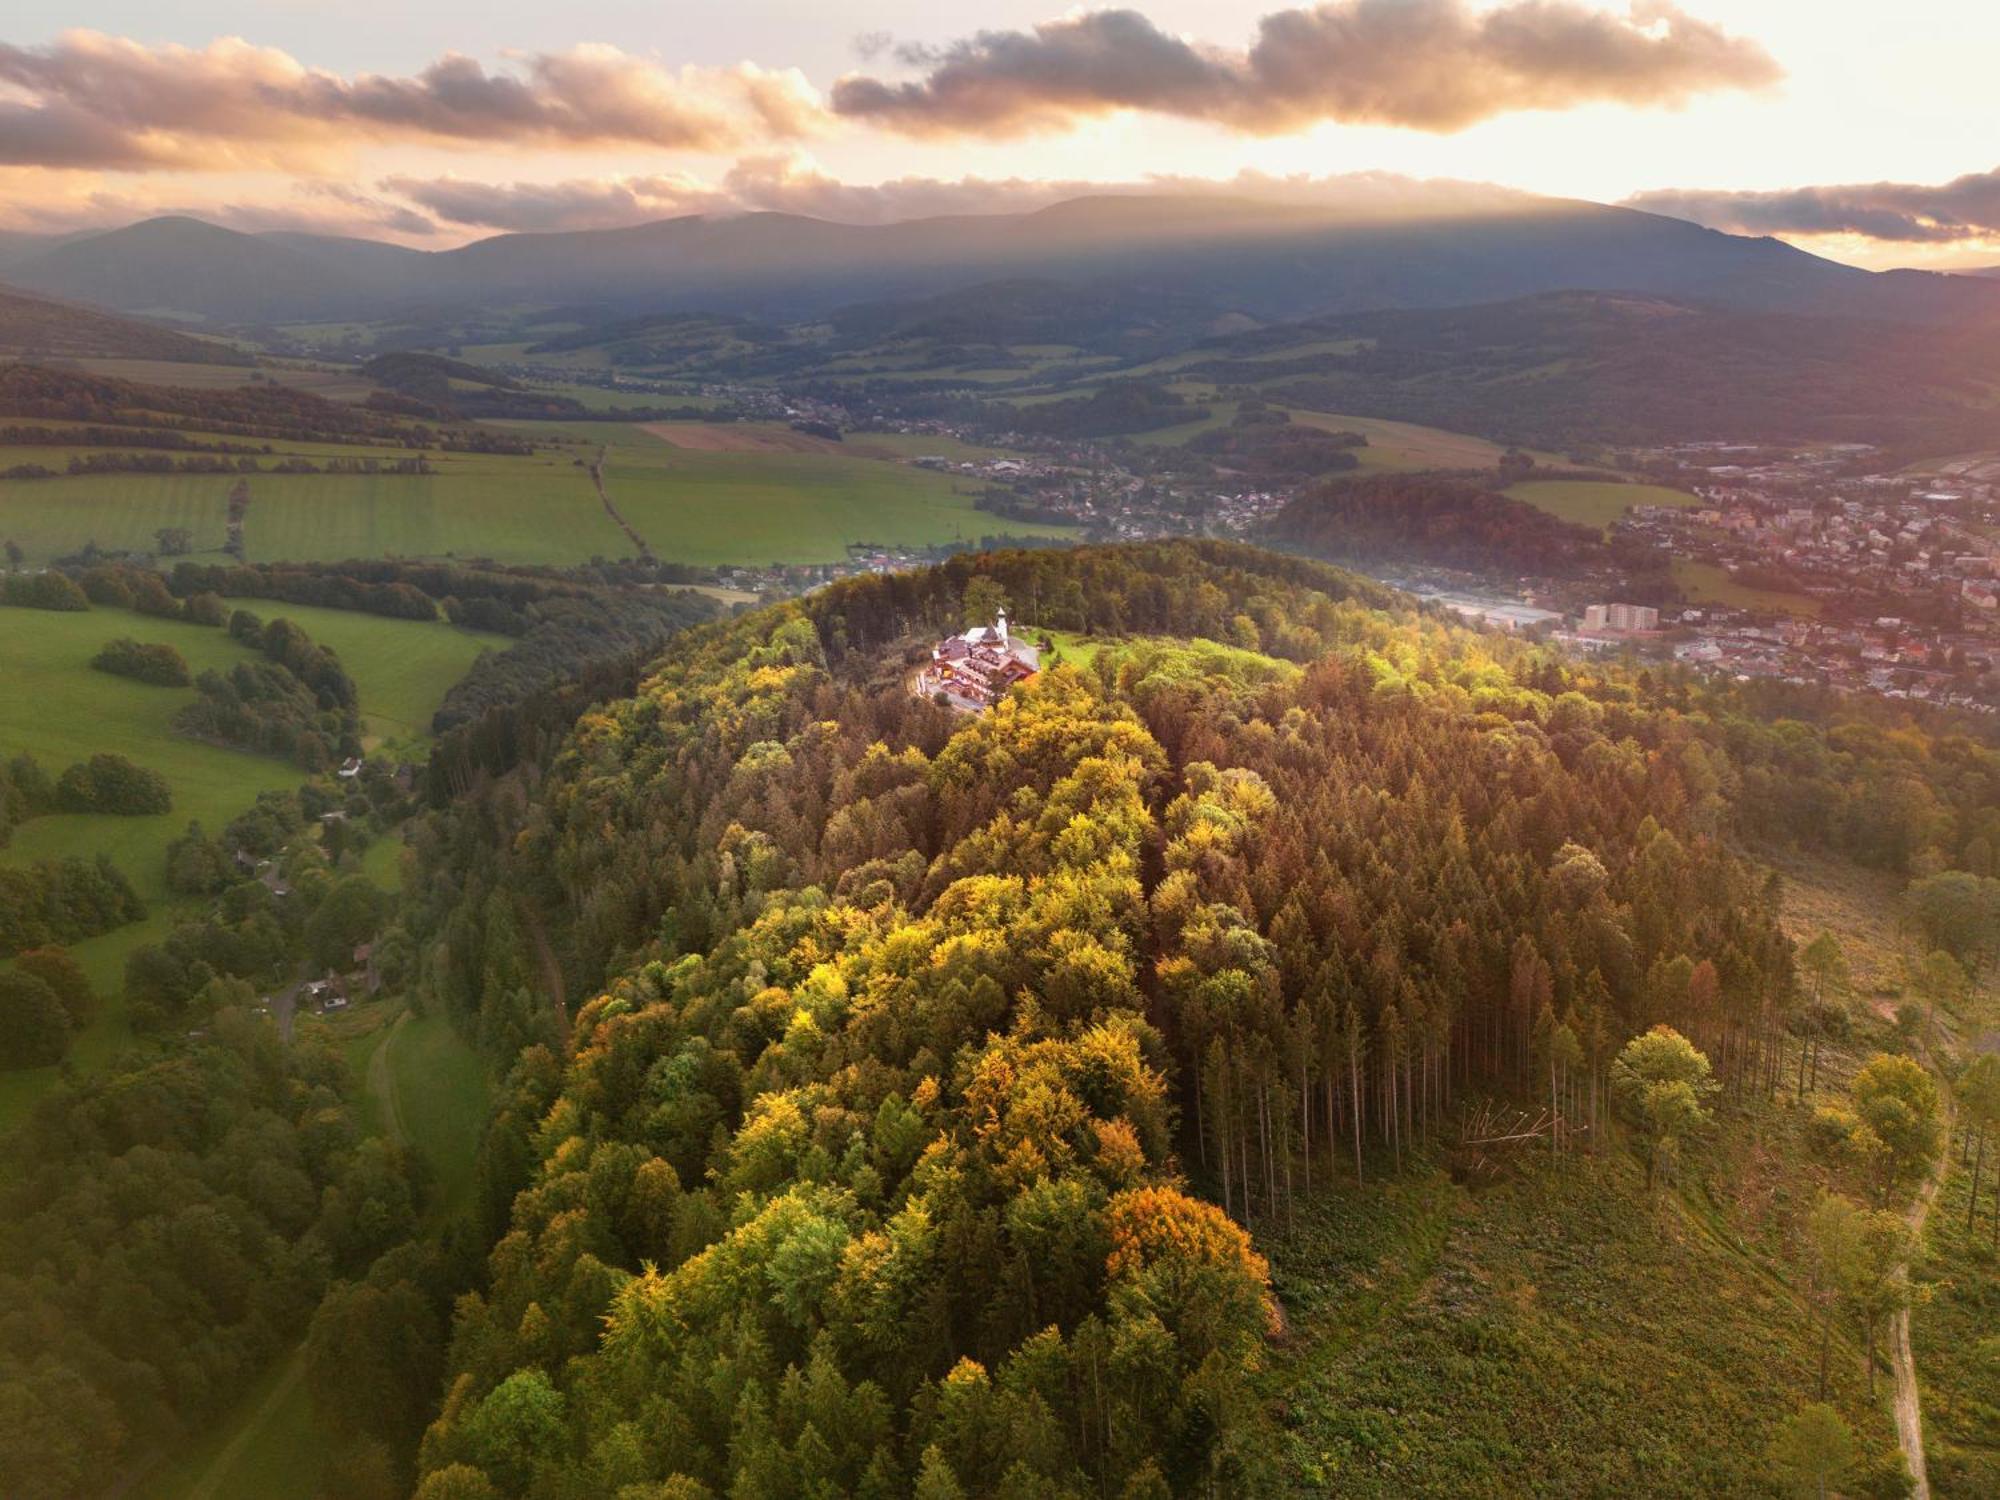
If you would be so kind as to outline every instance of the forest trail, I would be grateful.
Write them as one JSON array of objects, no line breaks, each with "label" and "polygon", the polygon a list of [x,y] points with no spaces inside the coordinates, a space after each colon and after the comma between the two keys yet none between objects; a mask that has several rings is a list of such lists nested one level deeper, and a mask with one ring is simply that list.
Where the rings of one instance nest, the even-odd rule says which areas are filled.
[{"label": "forest trail", "polygon": [[[1892,1326],[1891,1352],[1896,1386],[1894,1407],[1899,1443],[1913,1481],[1912,1500],[1930,1500],[1923,1437],[1921,1400],[1910,1334],[1911,1312],[1907,1305],[1895,1314]],[[1943,1133],[1944,1148],[1906,1215],[1914,1246],[1920,1239],[1949,1167],[1952,1117],[1948,1092],[1944,1096]]]},{"label": "forest trail", "polygon": [[252,1417],[240,1427],[230,1441],[216,1456],[199,1482],[186,1493],[185,1500],[212,1500],[247,1445],[265,1426],[303,1380],[305,1357],[304,1344],[293,1351],[278,1380]]},{"label": "forest trail", "polygon": [[370,1056],[366,1071],[366,1087],[380,1105],[384,1130],[391,1141],[400,1146],[408,1146],[409,1138],[402,1119],[399,1098],[388,1059],[397,1034],[409,1019],[409,1012],[405,1011],[397,1017]]}]

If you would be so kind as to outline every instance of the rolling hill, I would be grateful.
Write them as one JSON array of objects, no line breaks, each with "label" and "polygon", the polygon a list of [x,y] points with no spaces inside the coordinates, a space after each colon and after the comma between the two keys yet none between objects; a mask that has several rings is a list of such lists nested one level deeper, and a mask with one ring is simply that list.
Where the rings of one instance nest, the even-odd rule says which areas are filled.
[{"label": "rolling hill", "polygon": [[1444,426],[1507,442],[1554,449],[1737,436],[1951,446],[1989,441],[2000,405],[2000,352],[1986,327],[1916,328],[1891,321],[1743,312],[1639,293],[1562,292],[1478,306],[1371,313],[1286,324],[1211,342],[1179,362],[1178,377],[1256,386],[1260,394],[1286,404]]},{"label": "rolling hill", "polygon": [[229,346],[145,322],[70,303],[14,293],[0,287],[0,355],[39,357],[107,357],[209,364],[248,365],[249,357]]}]

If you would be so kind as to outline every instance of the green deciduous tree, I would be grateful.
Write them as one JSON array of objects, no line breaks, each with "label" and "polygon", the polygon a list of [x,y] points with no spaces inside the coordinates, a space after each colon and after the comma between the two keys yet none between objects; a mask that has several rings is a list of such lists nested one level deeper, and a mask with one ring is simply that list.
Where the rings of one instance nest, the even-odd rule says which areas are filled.
[{"label": "green deciduous tree", "polygon": [[41,978],[29,971],[0,972],[0,1069],[17,1069],[50,1065],[61,1061],[69,1049],[71,1029],[68,1015],[57,993]]},{"label": "green deciduous tree", "polygon": [[1770,1447],[1770,1457],[1781,1483],[1793,1494],[1824,1500],[1829,1491],[1852,1466],[1858,1453],[1851,1429],[1831,1406],[1813,1402],[1781,1423]]},{"label": "green deciduous tree", "polygon": [[1940,1148],[1940,1097],[1937,1082],[1922,1065],[1910,1058],[1878,1053],[1856,1074],[1851,1087],[1856,1113],[1885,1147],[1881,1187],[1884,1194],[1897,1182],[1918,1177],[1934,1161]]},{"label": "green deciduous tree", "polygon": [[1661,1024],[1628,1042],[1612,1062],[1610,1078],[1614,1102],[1637,1135],[1646,1169],[1646,1186],[1650,1190],[1662,1160],[1671,1162],[1680,1141],[1710,1119],[1704,1102],[1716,1091],[1709,1060],[1680,1033]]}]

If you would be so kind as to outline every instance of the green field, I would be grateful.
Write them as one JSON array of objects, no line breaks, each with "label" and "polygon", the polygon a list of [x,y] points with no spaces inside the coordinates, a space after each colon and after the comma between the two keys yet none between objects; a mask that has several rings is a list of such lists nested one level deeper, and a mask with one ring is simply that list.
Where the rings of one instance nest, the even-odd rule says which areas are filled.
[{"label": "green field", "polygon": [[[859,451],[763,452],[727,452],[682,448],[633,424],[507,424],[542,438],[568,437],[580,443],[576,451],[594,454],[597,443],[608,446],[604,477],[612,502],[663,559],[702,565],[823,562],[839,560],[850,543],[921,546],[975,538],[1003,530],[1016,534],[1069,535],[1068,529],[1002,521],[973,509],[973,483]],[[869,447],[874,439],[865,435],[854,440],[857,451]]]},{"label": "green field", "polygon": [[[28,820],[0,853],[0,863],[22,864],[63,855],[108,854],[150,906],[149,918],[75,945],[73,952],[104,999],[99,1017],[76,1041],[70,1064],[84,1072],[103,1064],[131,1039],[119,997],[125,960],[135,948],[161,939],[182,914],[165,885],[164,849],[193,820],[216,832],[264,791],[295,787],[306,774],[276,759],[198,743],[174,734],[170,721],[195,690],[155,687],[92,670],[88,661],[106,641],[118,636],[173,644],[196,670],[231,667],[253,654],[216,629],[101,607],[84,613],[0,610],[0,757],[32,753],[52,775],[97,751],[117,752],[168,777],[175,799],[171,813],[146,817],[58,814]],[[245,601],[268,619],[282,614],[337,651],[354,679],[370,734],[419,751],[430,711],[483,648],[508,644],[500,637],[346,612]],[[52,1068],[0,1074],[0,1130],[8,1129],[59,1074]]]},{"label": "green field", "polygon": [[[600,444],[609,445],[606,480],[613,501],[662,559],[699,565],[833,562],[855,541],[918,547],[978,537],[1001,529],[998,520],[973,511],[971,482],[916,468],[905,460],[925,452],[971,458],[992,452],[938,439],[873,434],[811,452],[706,451],[682,448],[627,423],[505,423],[550,445],[529,456],[433,453],[429,475],[254,475],[244,537],[249,561],[337,561],[355,558],[490,558],[501,562],[570,565],[631,554],[633,545],[602,507],[586,466]],[[30,563],[42,563],[94,544],[109,550],[150,550],[160,528],[187,529],[197,557],[220,557],[231,475],[111,474],[0,482],[0,534],[22,546]],[[389,459],[399,451],[299,443],[281,450],[317,459],[340,453]],[[76,449],[11,450],[8,461],[61,467]],[[1063,535],[1063,529],[1010,523],[1010,532]]]},{"label": "green field", "polygon": [[1672,565],[1673,580],[1693,604],[1713,604],[1759,612],[1818,617],[1820,604],[1808,596],[1753,587],[1737,582],[1722,568],[1714,564],[1687,559],[1676,558]]},{"label": "green field", "polygon": [[[245,528],[248,561],[336,561],[354,558],[490,558],[504,562],[584,563],[594,557],[629,556],[631,545],[602,510],[585,470],[573,463],[574,453],[526,456],[438,454],[432,460],[437,472],[429,475],[264,475],[251,478],[251,504]],[[225,540],[226,497],[236,481],[233,476],[118,474],[0,482],[0,523],[34,563],[76,551],[91,541],[107,549],[151,549],[157,529],[176,526],[190,531],[196,551],[215,551]],[[348,449],[347,453],[380,455],[394,450]]]},{"label": "green field", "polygon": [[[163,774],[173,787],[174,810],[158,816],[55,814],[21,824],[0,854],[0,863],[20,865],[55,856],[108,854],[147,902],[149,918],[76,945],[72,950],[104,1000],[97,1021],[78,1037],[71,1063],[85,1071],[102,1064],[130,1039],[118,996],[125,959],[134,948],[163,938],[176,917],[165,882],[164,850],[194,820],[214,831],[251,803],[259,792],[296,786],[303,773],[275,759],[201,744],[174,735],[170,721],[195,691],[150,686],[90,669],[89,659],[105,641],[120,635],[173,644],[195,669],[231,667],[250,653],[219,630],[109,609],[73,614],[11,609],[0,614],[7,649],[0,651],[0,756],[32,753],[52,775],[98,751],[116,752]],[[54,1082],[56,1068],[0,1073],[0,1131],[11,1127],[22,1111]]]},{"label": "green field", "polygon": [[316,642],[335,650],[356,685],[369,745],[408,743],[414,754],[428,736],[430,718],[448,689],[463,677],[483,650],[506,651],[514,642],[507,636],[459,628],[440,622],[433,625],[346,611],[267,600],[235,600],[268,620],[282,616],[299,625]]},{"label": "green field", "polygon": [[1509,487],[1504,493],[1565,521],[1605,531],[1634,506],[1689,508],[1700,505],[1699,498],[1684,491],[1653,485],[1620,483],[1611,481],[1549,480],[1524,482]]},{"label": "green field", "polygon": [[401,1018],[384,1041],[388,1086],[393,1101],[387,1116],[427,1164],[437,1184],[437,1211],[447,1216],[468,1205],[472,1193],[477,1150],[488,1110],[488,1084],[480,1055],[440,1016]]}]

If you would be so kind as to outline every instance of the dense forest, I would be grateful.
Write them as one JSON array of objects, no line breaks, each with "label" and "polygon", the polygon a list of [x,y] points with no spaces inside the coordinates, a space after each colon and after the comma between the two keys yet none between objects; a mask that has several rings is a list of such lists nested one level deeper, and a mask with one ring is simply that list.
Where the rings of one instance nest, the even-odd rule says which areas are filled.
[{"label": "dense forest", "polygon": [[1272,541],[1337,561],[1423,562],[1468,569],[1484,567],[1546,571],[1606,564],[1612,554],[1598,531],[1564,521],[1492,488],[1488,481],[1432,474],[1383,474],[1328,482],[1298,496],[1267,524],[1266,535]]},{"label": "dense forest", "polygon": [[[1254,1236],[1287,1221],[1315,1178],[1395,1172],[1406,1153],[1435,1150],[1460,1098],[1555,1096],[1581,1139],[1627,1108],[1650,1175],[1673,1172],[1677,1125],[1644,1102],[1692,1057],[1687,1096],[1761,1097],[1795,1061],[1809,1001],[1765,879],[1731,850],[1745,836],[1818,844],[1914,878],[1992,860],[2000,754],[1964,737],[1735,699],[1730,691],[1577,663],[1390,607],[1386,594],[1331,568],[1223,544],[1187,543],[962,558],[926,573],[857,581],[683,637],[632,696],[585,715],[542,781],[497,782],[431,815],[406,916],[428,994],[512,1068],[481,1169],[487,1276],[454,1312],[442,1406],[418,1449],[419,1495],[1152,1495],[1256,1492],[1270,1480],[1265,1412],[1249,1384],[1278,1309]],[[973,580],[1028,619],[1153,637],[1055,665],[989,715],[963,720],[906,693],[904,653],[963,619]],[[1733,1471],[1748,1488],[1769,1482],[1748,1446]],[[409,1442],[407,1415],[371,1429],[380,1443]]]},{"label": "dense forest", "polygon": [[997,405],[984,415],[984,424],[994,430],[1064,438],[1097,438],[1145,432],[1201,420],[1209,415],[1209,409],[1156,382],[1136,380],[1110,382],[1088,395],[1064,398],[1037,405],[1017,406]]}]

